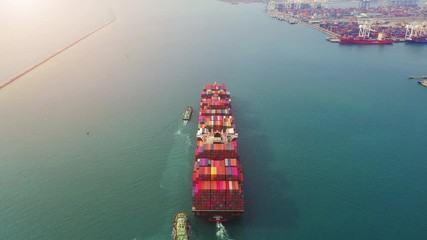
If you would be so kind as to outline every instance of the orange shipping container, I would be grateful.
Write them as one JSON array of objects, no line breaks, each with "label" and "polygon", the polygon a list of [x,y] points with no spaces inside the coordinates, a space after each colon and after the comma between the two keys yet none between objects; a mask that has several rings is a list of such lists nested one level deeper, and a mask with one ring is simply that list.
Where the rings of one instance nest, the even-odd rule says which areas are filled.
[{"label": "orange shipping container", "polygon": [[202,190],[210,190],[210,181],[200,181],[199,184],[199,189]]},{"label": "orange shipping container", "polygon": [[210,184],[210,189],[213,190],[217,190],[218,188],[218,182],[216,181],[211,181]]},{"label": "orange shipping container", "polygon": [[220,166],[222,167],[217,167],[217,174],[220,175],[225,175],[226,170],[224,166]]}]

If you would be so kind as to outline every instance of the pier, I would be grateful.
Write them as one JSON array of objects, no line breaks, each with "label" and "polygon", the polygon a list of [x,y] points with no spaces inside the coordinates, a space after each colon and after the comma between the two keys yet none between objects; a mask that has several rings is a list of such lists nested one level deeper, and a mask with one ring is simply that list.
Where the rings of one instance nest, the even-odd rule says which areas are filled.
[{"label": "pier", "polygon": [[427,80],[422,80],[417,82],[419,83],[419,84],[425,87],[427,87]]},{"label": "pier", "polygon": [[300,23],[304,25],[319,31],[325,33],[327,36],[328,34],[328,41],[332,42],[336,42],[336,40],[338,40],[340,35],[331,31],[330,31],[327,29],[323,28],[316,24],[313,24],[308,22],[300,21]]},{"label": "pier", "polygon": [[420,76],[410,76],[407,78],[412,79],[427,79],[427,75],[424,75]]},{"label": "pier", "polygon": [[53,58],[86,39],[92,35],[106,27],[118,19],[117,18],[115,14],[113,18],[114,19],[112,19],[103,25],[91,32],[80,38],[63,48],[57,51],[50,55],[45,59],[39,62],[13,77],[0,83],[0,90],[15,81],[27,74],[33,70],[47,62]]}]

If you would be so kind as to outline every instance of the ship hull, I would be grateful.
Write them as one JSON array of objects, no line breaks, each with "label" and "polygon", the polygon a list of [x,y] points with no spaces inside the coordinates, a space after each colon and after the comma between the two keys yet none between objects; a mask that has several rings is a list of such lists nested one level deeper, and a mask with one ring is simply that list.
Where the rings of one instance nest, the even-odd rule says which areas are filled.
[{"label": "ship hull", "polygon": [[419,37],[417,38],[413,38],[407,39],[406,38],[405,43],[412,44],[427,44],[427,37]]},{"label": "ship hull", "polygon": [[379,40],[375,39],[367,39],[348,37],[343,37],[339,39],[339,43],[341,44],[345,44],[364,45],[382,45],[393,44],[394,40],[388,39]]},{"label": "ship hull", "polygon": [[240,217],[244,210],[243,179],[243,174],[241,168],[239,154],[237,150],[237,142],[238,134],[235,127],[234,120],[231,109],[231,101],[230,94],[226,89],[225,84],[207,84],[201,93],[200,108],[198,119],[198,129],[196,133],[196,144],[193,174],[192,207],[192,211],[195,216],[214,222],[221,222],[230,221]]},{"label": "ship hull", "polygon": [[193,214],[197,217],[199,217],[212,222],[225,222],[234,220],[240,217],[243,213],[243,211],[206,211],[201,210],[197,211],[193,211]]}]

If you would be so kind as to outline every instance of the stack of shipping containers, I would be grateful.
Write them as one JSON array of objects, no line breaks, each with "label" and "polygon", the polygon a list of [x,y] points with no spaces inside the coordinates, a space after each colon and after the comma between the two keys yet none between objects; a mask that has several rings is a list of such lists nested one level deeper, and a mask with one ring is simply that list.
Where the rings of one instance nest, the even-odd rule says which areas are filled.
[{"label": "stack of shipping containers", "polygon": [[206,218],[212,221],[227,221],[238,217],[243,213],[244,207],[243,188],[243,176],[240,164],[237,148],[237,133],[235,129],[234,120],[231,109],[231,104],[230,93],[226,91],[226,86],[223,84],[207,84],[201,93],[200,109],[198,121],[197,142],[195,153],[195,158],[193,176],[192,210],[195,215]]}]

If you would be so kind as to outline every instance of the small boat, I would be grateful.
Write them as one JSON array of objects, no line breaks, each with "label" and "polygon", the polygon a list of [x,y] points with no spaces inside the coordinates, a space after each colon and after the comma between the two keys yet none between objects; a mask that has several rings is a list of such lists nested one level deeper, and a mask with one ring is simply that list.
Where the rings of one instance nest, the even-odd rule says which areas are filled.
[{"label": "small boat", "polygon": [[173,234],[174,240],[189,240],[189,229],[188,218],[184,212],[177,212],[174,219],[174,225]]},{"label": "small boat", "polygon": [[288,23],[291,24],[296,24],[299,22],[295,19],[291,19],[293,18],[289,19]]},{"label": "small boat", "polygon": [[190,106],[187,106],[185,111],[182,116],[182,120],[185,121],[189,121],[191,117],[193,110],[194,109]]}]

